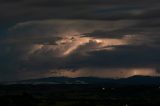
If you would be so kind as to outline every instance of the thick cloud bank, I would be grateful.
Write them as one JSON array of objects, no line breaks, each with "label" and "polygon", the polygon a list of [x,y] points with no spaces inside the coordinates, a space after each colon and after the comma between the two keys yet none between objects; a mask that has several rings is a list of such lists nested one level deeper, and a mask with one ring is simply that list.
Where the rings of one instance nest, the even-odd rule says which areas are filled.
[{"label": "thick cloud bank", "polygon": [[159,6],[160,2],[157,0],[129,0],[131,1],[123,0],[70,0],[1,0],[0,3],[0,58],[0,80],[14,80],[31,78],[53,76],[66,76],[71,77],[86,76],[109,77],[115,78],[120,77],[128,77],[134,75],[146,75],[157,76],[159,75],[160,53],[160,17],[159,12],[160,8]]}]

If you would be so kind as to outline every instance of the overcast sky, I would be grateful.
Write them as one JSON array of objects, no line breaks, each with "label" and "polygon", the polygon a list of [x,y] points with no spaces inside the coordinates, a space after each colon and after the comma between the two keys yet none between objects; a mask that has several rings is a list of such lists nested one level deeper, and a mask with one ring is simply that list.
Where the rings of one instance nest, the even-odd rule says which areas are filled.
[{"label": "overcast sky", "polygon": [[76,77],[86,77],[90,76],[95,77],[105,77],[116,78],[127,77],[135,75],[159,76],[160,70],[160,13],[160,0],[0,0],[0,81],[9,81],[34,78],[57,76]]}]

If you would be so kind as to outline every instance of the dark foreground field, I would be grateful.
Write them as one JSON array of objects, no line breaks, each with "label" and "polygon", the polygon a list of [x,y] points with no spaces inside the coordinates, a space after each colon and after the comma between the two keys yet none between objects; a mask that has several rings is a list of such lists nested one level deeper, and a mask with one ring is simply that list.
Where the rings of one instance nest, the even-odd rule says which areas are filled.
[{"label": "dark foreground field", "polygon": [[0,106],[160,106],[160,88],[157,86],[125,86],[111,87],[104,85],[1,85],[0,88]]}]

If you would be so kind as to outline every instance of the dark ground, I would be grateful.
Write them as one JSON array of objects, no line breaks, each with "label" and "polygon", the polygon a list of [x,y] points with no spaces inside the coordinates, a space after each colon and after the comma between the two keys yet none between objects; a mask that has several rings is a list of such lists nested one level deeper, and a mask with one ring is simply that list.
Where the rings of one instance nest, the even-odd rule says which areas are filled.
[{"label": "dark ground", "polygon": [[160,106],[160,88],[157,86],[120,86],[116,87],[104,85],[1,85],[0,88],[0,106]]}]

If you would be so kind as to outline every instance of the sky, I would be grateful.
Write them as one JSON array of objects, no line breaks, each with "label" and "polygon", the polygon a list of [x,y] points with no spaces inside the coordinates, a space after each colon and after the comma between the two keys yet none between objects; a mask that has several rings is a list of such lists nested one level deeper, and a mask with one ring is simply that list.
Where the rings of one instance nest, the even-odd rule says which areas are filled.
[{"label": "sky", "polygon": [[68,77],[90,77],[113,78],[124,78],[136,75],[155,76],[159,76],[160,74],[160,30],[160,0],[0,0],[0,81],[11,81],[35,78],[50,77],[59,77],[63,76]]}]

